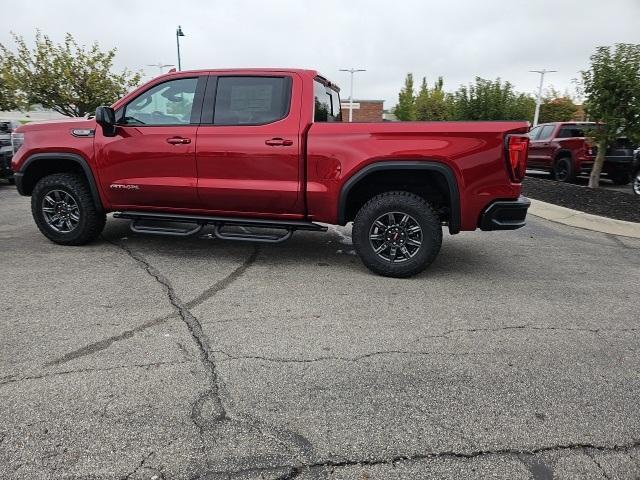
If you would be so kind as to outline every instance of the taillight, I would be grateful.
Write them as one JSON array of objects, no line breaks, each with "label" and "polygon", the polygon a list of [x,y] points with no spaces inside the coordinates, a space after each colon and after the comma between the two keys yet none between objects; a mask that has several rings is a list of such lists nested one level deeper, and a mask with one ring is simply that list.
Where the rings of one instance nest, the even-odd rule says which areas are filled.
[{"label": "taillight", "polygon": [[507,138],[507,152],[508,160],[507,162],[512,180],[518,183],[522,181],[525,175],[526,171],[527,158],[529,142],[529,137],[522,135],[509,135]]}]

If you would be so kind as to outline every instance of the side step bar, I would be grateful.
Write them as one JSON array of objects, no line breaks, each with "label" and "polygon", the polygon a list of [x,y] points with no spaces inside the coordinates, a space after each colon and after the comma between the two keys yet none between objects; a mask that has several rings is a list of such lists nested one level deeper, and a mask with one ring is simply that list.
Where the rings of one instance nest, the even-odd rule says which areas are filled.
[{"label": "side step bar", "polygon": [[[250,218],[219,217],[194,215],[172,214],[149,212],[124,211],[113,213],[114,218],[128,219],[132,220],[130,227],[133,232],[161,235],[181,236],[185,237],[198,234],[207,225],[214,225],[214,234],[217,238],[226,240],[249,241],[268,243],[281,243],[292,237],[294,230],[302,230],[323,232],[327,231],[327,227],[311,222],[296,220],[270,220]],[[226,226],[246,227],[276,229],[285,231],[281,236],[275,235],[251,233],[226,232],[222,229]],[[194,228],[165,227],[167,226],[143,224],[143,222],[163,222],[187,224],[195,224]]]}]

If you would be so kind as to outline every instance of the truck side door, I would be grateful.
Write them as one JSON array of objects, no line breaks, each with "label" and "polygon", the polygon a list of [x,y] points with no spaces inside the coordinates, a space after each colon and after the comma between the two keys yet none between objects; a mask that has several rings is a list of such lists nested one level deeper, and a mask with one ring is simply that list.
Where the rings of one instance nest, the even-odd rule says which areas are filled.
[{"label": "truck side door", "polygon": [[551,142],[553,134],[556,128],[556,125],[550,124],[548,125],[542,125],[540,131],[536,137],[531,139],[529,147],[529,159],[532,161],[528,164],[533,167],[538,167],[547,169],[551,169],[552,165],[553,147]]},{"label": "truck side door", "polygon": [[105,137],[100,129],[96,130],[95,153],[99,169],[99,177],[109,201],[114,208],[142,208],[146,207],[173,208],[195,208],[198,202],[196,186],[197,180],[195,151],[196,137],[205,85],[207,76],[197,76],[176,78],[154,84],[116,111],[117,128],[115,137]]},{"label": "truck side door", "polygon": [[203,207],[211,212],[242,216],[280,215],[300,217],[303,213],[304,205],[302,194],[303,170],[302,165],[303,158],[300,127],[300,99],[302,95],[302,79],[295,74],[253,74],[247,75],[222,75],[209,77],[203,108],[202,123],[199,128],[196,151],[198,175],[198,196]]}]

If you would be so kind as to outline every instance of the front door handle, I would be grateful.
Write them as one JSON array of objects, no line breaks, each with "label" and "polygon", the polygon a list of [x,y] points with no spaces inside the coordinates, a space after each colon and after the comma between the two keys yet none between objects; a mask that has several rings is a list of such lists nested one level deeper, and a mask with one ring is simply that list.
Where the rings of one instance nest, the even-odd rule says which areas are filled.
[{"label": "front door handle", "polygon": [[191,139],[182,137],[175,136],[177,137],[166,138],[167,143],[175,145],[183,144],[187,144],[191,143]]},{"label": "front door handle", "polygon": [[293,141],[288,139],[284,139],[279,137],[276,137],[271,139],[265,140],[265,144],[271,146],[289,146],[293,145]]}]

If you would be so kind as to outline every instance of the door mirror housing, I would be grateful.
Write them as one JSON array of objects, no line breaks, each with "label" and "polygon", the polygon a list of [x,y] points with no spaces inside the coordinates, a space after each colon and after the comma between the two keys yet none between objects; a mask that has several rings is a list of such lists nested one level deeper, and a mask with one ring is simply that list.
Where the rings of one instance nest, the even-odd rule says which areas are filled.
[{"label": "door mirror housing", "polygon": [[95,117],[96,123],[101,126],[103,131],[103,135],[107,137],[111,137],[115,136],[116,132],[116,128],[115,113],[112,107],[105,106],[99,106],[96,110]]}]

